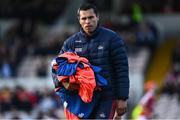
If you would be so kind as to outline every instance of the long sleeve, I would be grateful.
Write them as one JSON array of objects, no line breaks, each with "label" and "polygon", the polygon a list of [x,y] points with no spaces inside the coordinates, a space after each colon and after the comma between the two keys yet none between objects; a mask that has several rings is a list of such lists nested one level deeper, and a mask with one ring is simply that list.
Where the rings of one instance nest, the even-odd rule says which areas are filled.
[{"label": "long sleeve", "polygon": [[114,78],[113,82],[115,97],[118,99],[127,99],[129,95],[129,72],[128,61],[126,52],[125,48],[125,44],[124,44],[122,39],[120,37],[116,36],[113,40],[112,38],[111,47],[111,59],[113,74]]}]

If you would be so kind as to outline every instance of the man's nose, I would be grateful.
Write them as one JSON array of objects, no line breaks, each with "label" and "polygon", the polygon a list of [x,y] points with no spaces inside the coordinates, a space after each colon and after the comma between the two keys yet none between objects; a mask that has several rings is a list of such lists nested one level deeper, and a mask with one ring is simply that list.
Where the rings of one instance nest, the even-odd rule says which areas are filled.
[{"label": "man's nose", "polygon": [[90,19],[86,19],[85,23],[86,21],[86,23],[90,23]]}]

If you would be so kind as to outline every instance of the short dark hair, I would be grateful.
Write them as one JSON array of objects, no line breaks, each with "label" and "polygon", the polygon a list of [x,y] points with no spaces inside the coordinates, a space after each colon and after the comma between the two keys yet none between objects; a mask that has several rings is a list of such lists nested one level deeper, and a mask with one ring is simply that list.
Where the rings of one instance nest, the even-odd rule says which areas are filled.
[{"label": "short dark hair", "polygon": [[99,14],[99,13],[96,6],[92,4],[88,3],[83,3],[85,4],[82,4],[79,8],[77,12],[77,16],[79,19],[80,15],[80,11],[82,10],[86,10],[85,11],[90,9],[94,9],[93,10],[97,17]]}]

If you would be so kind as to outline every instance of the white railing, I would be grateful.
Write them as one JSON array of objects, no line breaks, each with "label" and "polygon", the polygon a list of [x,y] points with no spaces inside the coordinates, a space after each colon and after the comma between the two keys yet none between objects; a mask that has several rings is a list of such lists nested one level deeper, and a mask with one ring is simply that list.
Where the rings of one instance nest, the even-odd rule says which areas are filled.
[{"label": "white railing", "polygon": [[19,85],[20,86],[24,86],[22,87],[28,90],[41,90],[39,91],[46,89],[52,89],[53,91],[54,87],[54,86],[52,78],[48,77],[44,78],[35,78],[37,77],[31,78],[27,78],[23,77],[25,78],[20,78],[10,79],[12,78],[6,79],[0,79],[0,88],[5,87],[14,88]]}]

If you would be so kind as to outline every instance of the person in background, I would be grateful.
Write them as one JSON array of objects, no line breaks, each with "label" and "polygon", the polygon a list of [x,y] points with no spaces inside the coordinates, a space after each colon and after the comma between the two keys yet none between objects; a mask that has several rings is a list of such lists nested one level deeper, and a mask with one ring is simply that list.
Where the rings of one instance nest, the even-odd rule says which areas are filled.
[{"label": "person in background", "polygon": [[[77,12],[77,16],[81,27],[80,31],[69,37],[64,43],[60,51],[60,55],[67,51],[71,50],[78,54],[80,57],[84,57],[88,59],[91,64],[102,68],[102,71],[100,73],[106,80],[107,78],[108,85],[101,88],[103,90],[94,92],[94,94],[99,94],[100,96],[98,100],[89,117],[89,119],[108,119],[119,118],[127,112],[127,102],[129,95],[129,71],[127,55],[124,42],[120,36],[115,32],[109,29],[100,26],[99,21],[100,17],[97,8],[93,4],[83,3],[79,8]],[[56,88],[59,85],[64,85],[57,83],[59,82],[54,82]],[[73,93],[77,95],[77,92]]]}]

